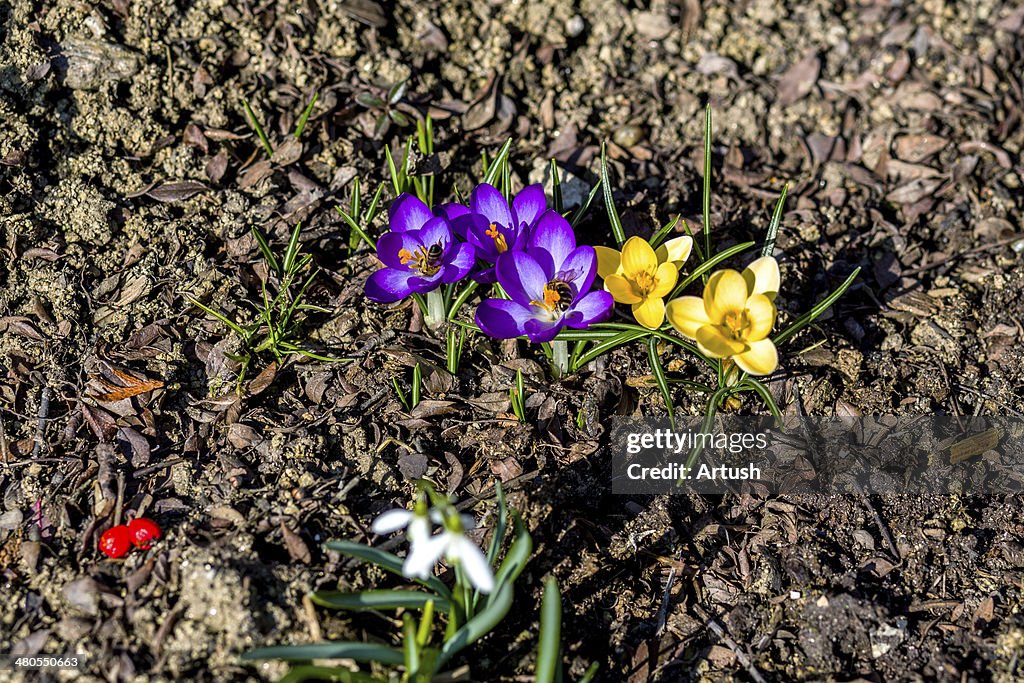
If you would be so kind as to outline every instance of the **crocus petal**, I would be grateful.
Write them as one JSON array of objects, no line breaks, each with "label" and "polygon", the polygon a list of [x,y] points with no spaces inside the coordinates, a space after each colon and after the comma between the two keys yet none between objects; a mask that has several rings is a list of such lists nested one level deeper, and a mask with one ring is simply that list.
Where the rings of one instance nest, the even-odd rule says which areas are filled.
[{"label": "crocus petal", "polygon": [[611,274],[605,278],[604,284],[605,288],[613,297],[616,302],[627,304],[639,304],[643,298],[636,294],[635,290],[630,283],[624,276],[617,274]]},{"label": "crocus petal", "polygon": [[649,296],[660,298],[667,296],[674,288],[678,279],[679,272],[677,266],[672,262],[666,262],[659,265],[655,274],[655,288],[650,292]]},{"label": "crocus petal", "polygon": [[450,539],[448,534],[443,533],[432,537],[412,543],[408,554],[403,564],[402,573],[408,578],[426,579],[431,575],[434,567],[445,551]]},{"label": "crocus petal", "polygon": [[477,308],[475,318],[476,323],[484,333],[493,338],[500,339],[514,338],[525,334],[524,323],[532,318],[533,314],[529,307],[509,300],[492,298],[484,300]]},{"label": "crocus petal", "polygon": [[626,278],[634,278],[640,272],[653,273],[658,265],[657,256],[647,241],[635,236],[628,239],[623,246],[621,260],[621,267]]},{"label": "crocus petal", "polygon": [[706,311],[710,319],[715,323],[720,323],[725,314],[743,311],[748,295],[747,285],[740,273],[730,269],[716,271],[709,279],[704,289],[703,296]]},{"label": "crocus petal", "polygon": [[420,231],[411,231],[409,232],[388,232],[381,236],[377,243],[377,257],[387,267],[399,270],[410,270],[408,265],[401,262],[400,252],[404,250],[413,255],[422,244],[418,236]]},{"label": "crocus petal", "polygon": [[442,282],[442,278],[445,273],[445,269],[441,268],[438,272],[431,276],[413,275],[408,282],[411,293],[425,293],[438,288]]},{"label": "crocus petal", "polygon": [[371,525],[370,529],[374,534],[382,535],[392,533],[408,526],[414,517],[413,512],[405,509],[393,509],[385,512],[378,516]]},{"label": "crocus petal", "polygon": [[510,298],[524,306],[529,306],[531,301],[544,301],[543,290],[549,280],[548,276],[537,261],[526,252],[506,252],[498,258],[496,265],[497,280]]},{"label": "crocus petal", "polygon": [[669,321],[676,330],[689,339],[696,339],[697,331],[703,326],[712,324],[706,313],[703,300],[694,296],[685,296],[674,299],[667,304],[666,313]]},{"label": "crocus petal", "polygon": [[489,222],[511,227],[516,227],[513,215],[507,201],[495,187],[485,183],[481,183],[473,191],[471,195],[470,208],[473,212],[483,215]]},{"label": "crocus petal", "polygon": [[548,207],[542,184],[533,184],[522,189],[513,199],[512,207],[519,225],[514,227],[531,226]]},{"label": "crocus petal", "polygon": [[745,333],[748,343],[763,339],[769,335],[774,325],[776,314],[776,308],[770,299],[765,294],[755,294],[748,298],[746,305],[750,326]]},{"label": "crocus petal", "polygon": [[[454,234],[463,240],[467,239],[472,226],[476,223],[482,223],[486,226],[488,224],[487,219],[479,214],[470,213],[467,208],[464,213],[453,215],[448,219]],[[464,209],[461,205],[453,205],[447,206],[458,206]]]},{"label": "crocus petal", "polygon": [[598,265],[598,275],[603,279],[619,271],[621,260],[621,252],[604,246],[594,246],[597,255]]},{"label": "crocus petal", "polygon": [[449,249],[446,255],[446,262],[443,270],[442,281],[447,284],[453,283],[462,279],[468,274],[475,264],[476,257],[474,247],[468,243],[460,242]]},{"label": "crocus petal", "polygon": [[772,256],[764,256],[749,264],[742,274],[747,285],[749,294],[763,294],[773,301],[778,293],[780,285],[780,273],[777,261]]},{"label": "crocus petal", "polygon": [[416,275],[415,271],[392,269],[394,268],[383,268],[373,273],[367,280],[365,287],[365,294],[370,300],[380,303],[393,303],[409,296],[414,290],[412,281]]},{"label": "crocus petal", "polygon": [[525,321],[523,328],[526,335],[532,343],[543,343],[551,341],[558,333],[565,324],[565,320],[561,317],[552,320],[533,317]]},{"label": "crocus petal", "polygon": [[693,242],[693,238],[687,235],[668,240],[657,249],[656,253],[659,263],[670,262],[675,263],[677,267],[681,266],[688,258],[692,250]]},{"label": "crocus petal", "polygon": [[470,584],[482,593],[488,594],[494,589],[495,581],[493,573],[482,550],[465,537],[458,537],[449,545],[447,557],[451,561],[458,562],[462,567]]},{"label": "crocus petal", "polygon": [[566,321],[569,326],[578,329],[585,328],[592,324],[604,321],[611,317],[614,301],[610,293],[603,291],[591,291],[577,300],[567,312]]},{"label": "crocus petal", "polygon": [[417,197],[407,193],[403,193],[392,203],[389,209],[389,224],[391,231],[402,232],[421,229],[427,222],[435,217],[427,205]]},{"label": "crocus petal", "polygon": [[747,351],[732,358],[742,370],[752,375],[760,376],[772,373],[778,367],[778,356],[776,347],[770,339],[764,339],[750,343]]},{"label": "crocus petal", "polygon": [[596,253],[593,247],[584,245],[575,249],[565,258],[556,276],[573,285],[578,293],[589,291],[596,276]]},{"label": "crocus petal", "polygon": [[446,219],[439,217],[435,217],[425,223],[423,227],[418,231],[414,233],[420,240],[424,247],[428,248],[435,244],[441,244],[442,248],[447,248],[453,241],[453,234],[450,225]]},{"label": "crocus petal", "polygon": [[488,266],[473,273],[471,277],[476,282],[483,284],[492,284],[497,281],[496,268],[493,266]]},{"label": "crocus petal", "polygon": [[435,207],[435,213],[446,218],[451,222],[460,217],[470,213],[470,209],[464,205],[456,203],[447,203]]},{"label": "crocus petal", "polygon": [[[470,226],[467,235],[469,242],[475,246],[478,257],[491,263],[495,262],[497,258],[504,251],[499,251],[495,237],[487,233],[491,232],[491,224],[481,214],[471,214],[463,218]],[[505,240],[505,251],[512,250],[517,242],[519,235],[515,230],[498,224],[494,224],[498,235]]]},{"label": "crocus petal", "polygon": [[744,352],[748,347],[742,342],[737,341],[726,335],[722,328],[717,325],[705,325],[697,330],[696,339],[700,349],[708,355],[718,358],[726,358]]},{"label": "crocus petal", "polygon": [[560,269],[567,256],[576,248],[576,240],[571,226],[563,217],[553,210],[547,210],[538,220],[530,235],[527,246],[527,250],[544,268],[551,276]]},{"label": "crocus petal", "polygon": [[658,329],[664,321],[665,315],[665,306],[663,298],[650,296],[643,301],[632,306],[632,312],[636,320],[643,326],[649,329]]}]

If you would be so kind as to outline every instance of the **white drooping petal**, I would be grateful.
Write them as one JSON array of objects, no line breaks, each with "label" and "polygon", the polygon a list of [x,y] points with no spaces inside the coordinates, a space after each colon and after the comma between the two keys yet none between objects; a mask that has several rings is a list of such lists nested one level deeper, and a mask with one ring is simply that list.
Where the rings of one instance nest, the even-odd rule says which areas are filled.
[{"label": "white drooping petal", "polygon": [[494,588],[495,583],[494,576],[485,556],[481,549],[468,539],[461,535],[453,538],[448,546],[446,557],[449,561],[460,563],[465,572],[470,584],[482,593],[490,593]]},{"label": "white drooping petal", "polygon": [[476,521],[474,517],[470,515],[464,514],[460,514],[460,521],[462,525],[463,530],[467,531],[476,528]]},{"label": "white drooping petal", "polygon": [[406,534],[410,542],[415,544],[420,541],[427,540],[431,535],[431,524],[427,517],[418,515],[414,515],[408,524]]},{"label": "white drooping petal", "polygon": [[370,528],[373,533],[380,535],[391,533],[407,527],[413,519],[413,512],[403,509],[392,509],[383,513],[375,519]]},{"label": "white drooping petal", "polygon": [[450,542],[449,534],[445,532],[439,535],[413,541],[401,572],[408,578],[426,579],[431,575],[434,567],[445,551]]}]

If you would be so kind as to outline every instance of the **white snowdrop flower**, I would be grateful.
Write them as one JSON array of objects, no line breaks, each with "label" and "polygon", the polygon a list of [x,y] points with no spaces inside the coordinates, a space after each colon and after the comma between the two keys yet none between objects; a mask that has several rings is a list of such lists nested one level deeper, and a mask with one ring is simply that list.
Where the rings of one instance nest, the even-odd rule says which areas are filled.
[{"label": "white snowdrop flower", "polygon": [[393,509],[384,512],[375,519],[370,528],[373,533],[383,535],[406,529],[406,534],[411,543],[431,537],[431,526],[427,515],[417,511],[411,511],[404,509]]},{"label": "white snowdrop flower", "polygon": [[474,522],[470,516],[461,515],[453,522],[449,522],[441,533],[425,539],[410,539],[411,547],[403,567],[403,574],[410,578],[426,579],[431,574],[436,563],[443,556],[448,563],[460,565],[471,585],[483,593],[490,593],[494,587],[494,574],[482,550],[465,536],[464,530],[473,528]]}]

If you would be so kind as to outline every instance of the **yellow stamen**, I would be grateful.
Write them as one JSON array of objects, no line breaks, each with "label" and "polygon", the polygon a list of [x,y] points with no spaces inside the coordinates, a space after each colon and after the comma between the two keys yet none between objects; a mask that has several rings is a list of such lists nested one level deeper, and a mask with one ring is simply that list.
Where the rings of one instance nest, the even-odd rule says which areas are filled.
[{"label": "yellow stamen", "polygon": [[746,331],[750,326],[750,321],[746,310],[729,312],[724,315],[722,321],[724,326],[734,339],[743,341],[746,335]]},{"label": "yellow stamen", "polygon": [[655,289],[656,282],[655,275],[647,271],[640,271],[634,274],[633,282],[639,296],[645,296]]},{"label": "yellow stamen", "polygon": [[499,232],[496,223],[491,223],[485,234],[493,239],[497,250],[499,254],[507,251],[508,247],[505,237]]},{"label": "yellow stamen", "polygon": [[422,275],[431,276],[437,273],[440,268],[436,263],[437,259],[430,254],[425,247],[419,246],[414,253],[403,248],[398,252],[399,259],[402,265],[407,265],[410,270],[418,270]]},{"label": "yellow stamen", "polygon": [[543,301],[531,301],[531,305],[535,305],[549,312],[555,311],[561,300],[561,294],[556,290],[551,288],[550,284],[544,286],[543,293]]}]

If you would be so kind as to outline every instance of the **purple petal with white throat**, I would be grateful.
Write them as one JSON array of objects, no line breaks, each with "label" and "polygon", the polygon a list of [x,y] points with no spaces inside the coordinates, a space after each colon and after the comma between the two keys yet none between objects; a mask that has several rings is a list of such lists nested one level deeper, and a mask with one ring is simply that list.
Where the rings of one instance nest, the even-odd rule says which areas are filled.
[{"label": "purple petal with white throat", "polygon": [[378,303],[392,303],[407,297],[412,293],[417,290],[413,288],[413,280],[417,279],[414,271],[393,269],[385,267],[372,274],[366,281],[365,290],[367,298]]},{"label": "purple petal with white throat", "polygon": [[415,234],[421,242],[424,247],[428,248],[435,244],[440,244],[442,248],[446,248],[453,242],[453,233],[446,219],[440,217],[436,217],[428,221],[419,232],[418,230]]},{"label": "purple petal with white throat", "polygon": [[401,262],[400,253],[403,249],[413,255],[421,245],[417,231],[411,232],[388,232],[381,236],[377,243],[377,257],[387,267],[399,270],[409,270],[408,265]]},{"label": "purple petal with white throat", "polygon": [[515,220],[509,204],[496,188],[486,183],[482,183],[473,190],[471,195],[470,208],[473,212],[483,215],[488,221],[507,226],[515,226]]},{"label": "purple petal with white throat", "polygon": [[549,279],[535,259],[525,252],[506,252],[498,258],[496,266],[497,280],[511,299],[525,306],[529,306],[531,301],[544,301],[543,290]]},{"label": "purple petal with white throat", "polygon": [[509,300],[501,299],[485,299],[477,308],[475,319],[477,324],[486,335],[498,339],[507,339],[517,337],[524,334],[523,324],[529,319],[532,314],[528,307]]},{"label": "purple petal with white throat", "polygon": [[576,289],[578,293],[583,294],[590,290],[596,275],[597,259],[595,248],[588,246],[581,246],[572,251],[562,264],[559,271]]},{"label": "purple petal with white throat", "polygon": [[392,231],[401,232],[421,229],[429,220],[435,217],[425,203],[417,197],[407,193],[402,193],[391,205],[389,209],[389,226]]},{"label": "purple petal with white throat", "polygon": [[460,242],[451,248],[447,255],[447,262],[443,269],[444,273],[442,279],[444,283],[449,284],[461,280],[468,274],[475,264],[475,250],[471,244]]},{"label": "purple petal with white throat", "polygon": [[562,268],[562,264],[571,252],[576,249],[576,239],[570,224],[563,217],[553,210],[548,210],[542,214],[535,226],[531,231],[527,248],[527,252],[533,256],[551,276]]},{"label": "purple petal with white throat", "polygon": [[527,321],[524,325],[524,331],[530,340],[535,343],[543,343],[551,341],[556,336],[566,322],[560,316],[557,319],[551,320],[540,318],[533,318]]},{"label": "purple petal with white throat", "polygon": [[541,216],[548,207],[542,184],[534,184],[526,187],[517,194],[513,200],[512,207],[520,226],[530,227]]},{"label": "purple petal with white throat", "polygon": [[611,316],[614,299],[610,293],[603,291],[593,291],[586,294],[576,301],[566,314],[568,325],[579,330],[595,323],[605,321]]}]

